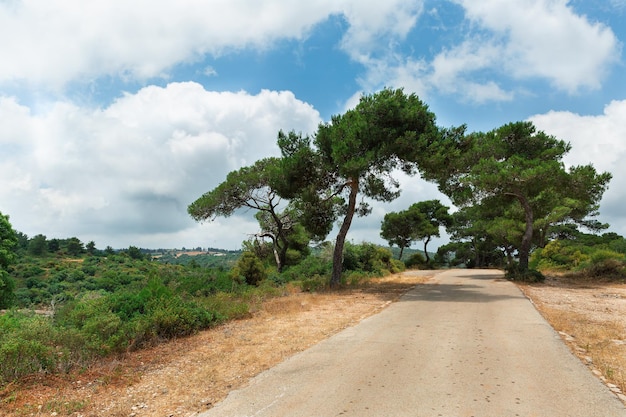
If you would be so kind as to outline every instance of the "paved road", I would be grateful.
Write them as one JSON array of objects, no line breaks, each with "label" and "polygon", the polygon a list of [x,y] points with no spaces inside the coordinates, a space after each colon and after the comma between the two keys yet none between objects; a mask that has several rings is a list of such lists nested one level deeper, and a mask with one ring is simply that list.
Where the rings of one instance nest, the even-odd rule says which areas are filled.
[{"label": "paved road", "polygon": [[511,416],[566,417],[601,417],[626,416],[626,407],[571,354],[555,332],[514,285],[502,279],[496,271],[480,270],[453,270],[440,273],[426,285],[419,286],[383,311],[297,355],[253,379],[247,387],[231,393],[228,398],[200,416],[328,417],[339,416],[379,417],[383,416],[506,417]]}]

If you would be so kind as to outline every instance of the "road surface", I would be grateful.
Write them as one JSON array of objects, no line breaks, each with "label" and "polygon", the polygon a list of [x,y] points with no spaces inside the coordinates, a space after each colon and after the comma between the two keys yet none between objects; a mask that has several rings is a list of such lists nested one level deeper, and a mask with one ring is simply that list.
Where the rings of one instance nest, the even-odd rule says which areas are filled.
[{"label": "road surface", "polygon": [[599,417],[626,416],[626,408],[567,348],[556,333],[515,286],[503,279],[499,272],[488,270],[453,270],[440,273],[425,285],[420,285],[383,311],[295,356],[256,377],[244,388],[233,392],[222,402],[199,416],[250,417],[412,416],[477,417],[535,416],[540,417]]}]

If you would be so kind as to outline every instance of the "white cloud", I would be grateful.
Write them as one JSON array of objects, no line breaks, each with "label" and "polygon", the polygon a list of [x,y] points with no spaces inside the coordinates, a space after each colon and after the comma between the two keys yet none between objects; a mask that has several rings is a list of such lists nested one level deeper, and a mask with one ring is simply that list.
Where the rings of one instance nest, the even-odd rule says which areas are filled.
[{"label": "white cloud", "polygon": [[496,45],[500,50],[489,63],[490,68],[503,70],[518,78],[545,78],[556,87],[573,94],[582,88],[599,89],[609,65],[619,60],[620,48],[617,38],[609,27],[597,22],[591,22],[584,16],[577,15],[568,4],[568,0],[528,0],[513,2],[502,0],[485,0],[480,2],[469,0],[458,0],[465,9],[466,15],[479,29],[487,30],[493,39],[492,46]]},{"label": "white cloud", "polygon": [[603,220],[613,225],[621,225],[621,230],[616,230],[619,234],[626,235],[626,215],[623,210],[623,203],[626,199],[626,152],[626,100],[621,101],[613,101],[605,107],[603,114],[594,116],[585,116],[565,111],[552,111],[545,114],[532,116],[530,120],[541,130],[571,143],[572,151],[565,157],[565,162],[571,165],[586,165],[590,163],[600,172],[609,172],[614,176],[604,197],[600,211]]},{"label": "white cloud", "polygon": [[287,3],[279,1],[214,0],[209,2],[196,0],[185,0],[174,2],[140,0],[131,2],[115,0],[100,3],[94,2],[50,0],[36,0],[27,2],[0,4],[0,37],[13,41],[0,43],[0,56],[3,62],[0,71],[0,81],[26,81],[42,84],[50,83],[60,87],[72,79],[124,74],[131,77],[144,78],[162,76],[172,66],[178,63],[196,60],[203,54],[219,55],[229,48],[268,48],[274,40],[281,38],[301,38],[314,24],[327,17],[329,10],[327,2]]},{"label": "white cloud", "polygon": [[478,82],[467,79],[473,72],[482,71],[489,68],[501,58],[502,52],[500,47],[494,43],[484,42],[476,40],[468,40],[458,46],[442,52],[435,57],[432,63],[432,73],[428,78],[431,85],[441,92],[458,94],[471,102],[482,103],[489,101],[508,101],[513,98],[513,94],[503,90],[495,81]]},{"label": "white cloud", "polygon": [[[0,153],[0,182],[11,185],[0,190],[0,211],[10,215],[14,227],[28,234],[42,233],[53,237],[97,236],[102,245],[128,245],[130,237],[151,234],[164,237],[158,246],[174,246],[179,243],[170,241],[177,236],[198,235],[199,228],[185,212],[188,204],[223,181],[228,172],[266,156],[277,155],[276,136],[279,129],[313,132],[320,121],[319,113],[309,105],[298,100],[289,92],[262,91],[258,94],[209,92],[197,83],[173,83],[164,88],[147,87],[132,95],[128,94],[104,109],[82,109],[68,102],[57,102],[45,113],[36,115],[12,98],[0,98],[0,124],[11,128],[0,130],[0,147],[12,150]],[[224,236],[224,247],[238,247],[247,221],[237,220],[228,223],[233,233]],[[202,230],[215,229],[216,225],[208,225]],[[144,241],[138,240],[130,244],[143,245]],[[150,242],[156,245],[158,241],[152,236]]]},{"label": "white cloud", "polygon": [[358,0],[290,2],[281,0],[214,0],[210,1],[184,0],[174,2],[139,0],[135,1],[111,0],[99,3],[95,2],[51,0],[34,0],[26,2],[0,2],[0,38],[12,40],[0,43],[0,84],[25,83],[42,88],[62,89],[67,83],[76,80],[88,81],[106,75],[138,79],[167,76],[168,71],[176,64],[197,61],[207,54],[217,56],[244,48],[269,49],[279,39],[303,39],[315,25],[334,15],[344,15],[350,27],[343,40],[343,46],[351,55],[367,54],[371,48],[385,48],[396,36],[403,37],[412,26],[421,8],[421,1],[399,0],[380,2]]},{"label": "white cloud", "polygon": [[342,41],[342,48],[354,59],[358,62],[366,63],[370,61],[373,54],[384,57],[388,56],[389,51],[393,51],[394,43],[406,37],[409,32],[415,25],[418,18],[423,13],[423,1],[389,0],[384,2],[376,1],[361,1],[347,2],[343,12],[350,26]]},{"label": "white cloud", "polygon": [[519,91],[505,88],[503,84],[511,80],[525,80],[544,79],[558,89],[571,94],[577,93],[582,89],[599,89],[610,66],[620,60],[621,45],[610,28],[600,23],[589,21],[587,17],[576,14],[565,0],[528,0],[513,2],[502,0],[453,0],[464,8],[466,19],[471,25],[456,28],[464,39],[461,43],[444,48],[428,63],[405,58],[382,63],[375,61],[367,62],[371,81],[393,79],[395,85],[409,85],[422,96],[433,90],[462,97],[466,101],[478,103],[511,101]]}]

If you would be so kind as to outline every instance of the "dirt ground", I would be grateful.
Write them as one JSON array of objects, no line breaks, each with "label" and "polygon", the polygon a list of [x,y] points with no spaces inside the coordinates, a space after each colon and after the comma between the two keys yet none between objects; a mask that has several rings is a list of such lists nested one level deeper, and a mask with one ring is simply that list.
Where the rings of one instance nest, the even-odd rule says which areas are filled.
[{"label": "dirt ground", "polygon": [[544,284],[520,285],[521,289],[552,326],[560,335],[573,352],[602,380],[626,403],[626,397],[621,393],[626,391],[626,284],[622,282],[573,279],[561,276],[549,276]]},{"label": "dirt ground", "polygon": [[[124,357],[106,361],[85,371],[60,378],[41,377],[11,385],[0,391],[0,414],[7,417],[28,416],[124,417],[179,416],[191,417],[207,409],[254,376],[287,358],[383,309],[412,287],[427,280],[432,273],[423,272],[377,279],[363,288],[318,294],[298,293],[269,300],[248,319],[237,321],[153,348],[128,354]],[[523,290],[582,360],[617,393],[626,389],[626,285],[611,283],[574,283],[563,278],[551,278],[545,284],[520,286]]]}]

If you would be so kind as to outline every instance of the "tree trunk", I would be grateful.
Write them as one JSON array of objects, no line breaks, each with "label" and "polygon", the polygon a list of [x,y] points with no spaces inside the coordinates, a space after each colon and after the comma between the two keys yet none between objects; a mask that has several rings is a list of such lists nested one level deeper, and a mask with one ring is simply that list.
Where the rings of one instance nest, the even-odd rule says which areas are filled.
[{"label": "tree trunk", "polygon": [[277,268],[278,273],[282,272],[285,263],[286,257],[287,246],[287,242],[285,242],[285,246],[281,248],[279,244],[278,240],[274,234],[268,232],[264,233],[255,235],[261,238],[265,237],[269,237],[272,241],[272,248]]},{"label": "tree trunk", "polygon": [[341,282],[343,255],[343,251],[346,237],[352,221],[355,211],[357,194],[358,192],[358,183],[354,180],[350,180],[348,184],[350,191],[347,211],[337,236],[333,256],[333,262],[332,273],[330,283],[330,288],[335,288],[339,286]]},{"label": "tree trunk", "polygon": [[277,269],[278,273],[281,273],[286,263],[287,251],[289,247],[289,243],[283,234],[285,233],[283,230],[280,240],[282,243],[282,247],[277,243],[278,253],[277,251],[278,260]]},{"label": "tree trunk", "polygon": [[427,244],[430,242],[431,238],[432,237],[428,236],[424,243],[424,251],[426,264],[428,264],[430,260],[427,250]]},{"label": "tree trunk", "polygon": [[400,251],[399,254],[398,260],[401,260],[403,254],[404,246],[399,246]]},{"label": "tree trunk", "polygon": [[533,234],[533,221],[534,221],[532,209],[527,199],[521,195],[516,195],[524,210],[526,225],[519,251],[519,266],[521,272],[527,271],[529,266],[529,258]]},{"label": "tree trunk", "polygon": [[475,268],[479,268],[480,266],[480,254],[478,246],[475,239],[473,239],[473,243],[475,252]]},{"label": "tree trunk", "polygon": [[273,251],[277,267],[277,269],[278,273],[282,272],[283,263],[281,262],[281,258],[276,248],[276,246],[274,246]]}]

